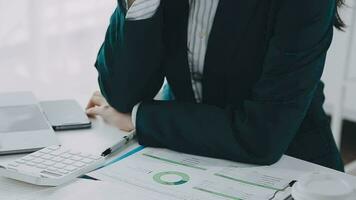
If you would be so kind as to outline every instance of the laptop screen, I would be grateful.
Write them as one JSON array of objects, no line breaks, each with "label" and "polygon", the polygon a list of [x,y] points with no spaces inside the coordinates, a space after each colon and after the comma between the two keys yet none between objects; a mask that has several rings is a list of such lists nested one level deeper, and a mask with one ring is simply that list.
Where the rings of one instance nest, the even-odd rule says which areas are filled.
[{"label": "laptop screen", "polygon": [[19,106],[12,106],[0,107],[0,133],[19,132],[31,131],[47,129],[49,128],[49,126],[46,121],[46,120],[37,105],[23,105]]}]

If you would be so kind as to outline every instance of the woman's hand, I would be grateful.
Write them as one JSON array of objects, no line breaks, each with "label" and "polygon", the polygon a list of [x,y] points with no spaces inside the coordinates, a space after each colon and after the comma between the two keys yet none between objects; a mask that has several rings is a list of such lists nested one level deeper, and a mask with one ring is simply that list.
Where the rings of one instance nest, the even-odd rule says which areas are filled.
[{"label": "woman's hand", "polygon": [[117,110],[110,106],[106,100],[99,91],[96,91],[92,96],[86,108],[86,111],[87,115],[91,117],[100,116],[104,119],[105,122],[127,132],[132,131],[134,128],[131,118],[131,113],[122,113],[117,111]]}]

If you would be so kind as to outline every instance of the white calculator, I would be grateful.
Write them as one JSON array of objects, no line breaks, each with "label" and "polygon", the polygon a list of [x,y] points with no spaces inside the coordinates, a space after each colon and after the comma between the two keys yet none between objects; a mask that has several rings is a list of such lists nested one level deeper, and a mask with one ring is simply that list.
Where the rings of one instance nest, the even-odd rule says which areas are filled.
[{"label": "white calculator", "polygon": [[104,156],[99,156],[70,150],[60,146],[51,146],[38,151],[37,151],[26,156],[6,164],[5,166],[0,165],[0,176],[9,178],[29,183],[37,185],[48,186],[57,186],[63,184],[100,167],[104,164],[105,160]]}]

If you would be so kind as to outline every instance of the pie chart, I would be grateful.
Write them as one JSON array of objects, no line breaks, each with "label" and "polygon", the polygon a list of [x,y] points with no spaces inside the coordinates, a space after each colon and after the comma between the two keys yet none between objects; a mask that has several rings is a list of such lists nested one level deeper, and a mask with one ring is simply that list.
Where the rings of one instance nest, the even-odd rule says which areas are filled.
[{"label": "pie chart", "polygon": [[180,185],[184,184],[188,182],[190,178],[187,174],[181,172],[173,171],[167,171],[165,172],[160,172],[154,175],[153,178],[154,181],[160,184],[167,185],[172,185],[170,186],[176,185]]}]

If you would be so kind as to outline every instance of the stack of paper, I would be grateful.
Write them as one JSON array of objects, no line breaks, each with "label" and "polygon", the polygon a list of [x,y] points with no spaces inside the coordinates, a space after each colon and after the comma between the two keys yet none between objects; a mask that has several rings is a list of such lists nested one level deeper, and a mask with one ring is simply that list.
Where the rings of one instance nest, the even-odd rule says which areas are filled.
[{"label": "stack of paper", "polygon": [[[190,155],[163,149],[146,148],[141,151],[121,161],[91,173],[89,175],[101,180],[110,181],[117,183],[130,185],[133,189],[148,191],[161,195],[170,196],[177,199],[194,200],[198,200],[202,199],[209,200],[217,199],[248,200],[257,200],[270,199],[274,197],[276,193],[282,193],[288,188],[288,184],[292,181],[292,177],[289,177],[287,172],[283,173],[279,170],[267,166],[259,167],[222,160]],[[279,194],[280,198],[285,198]]]}]

